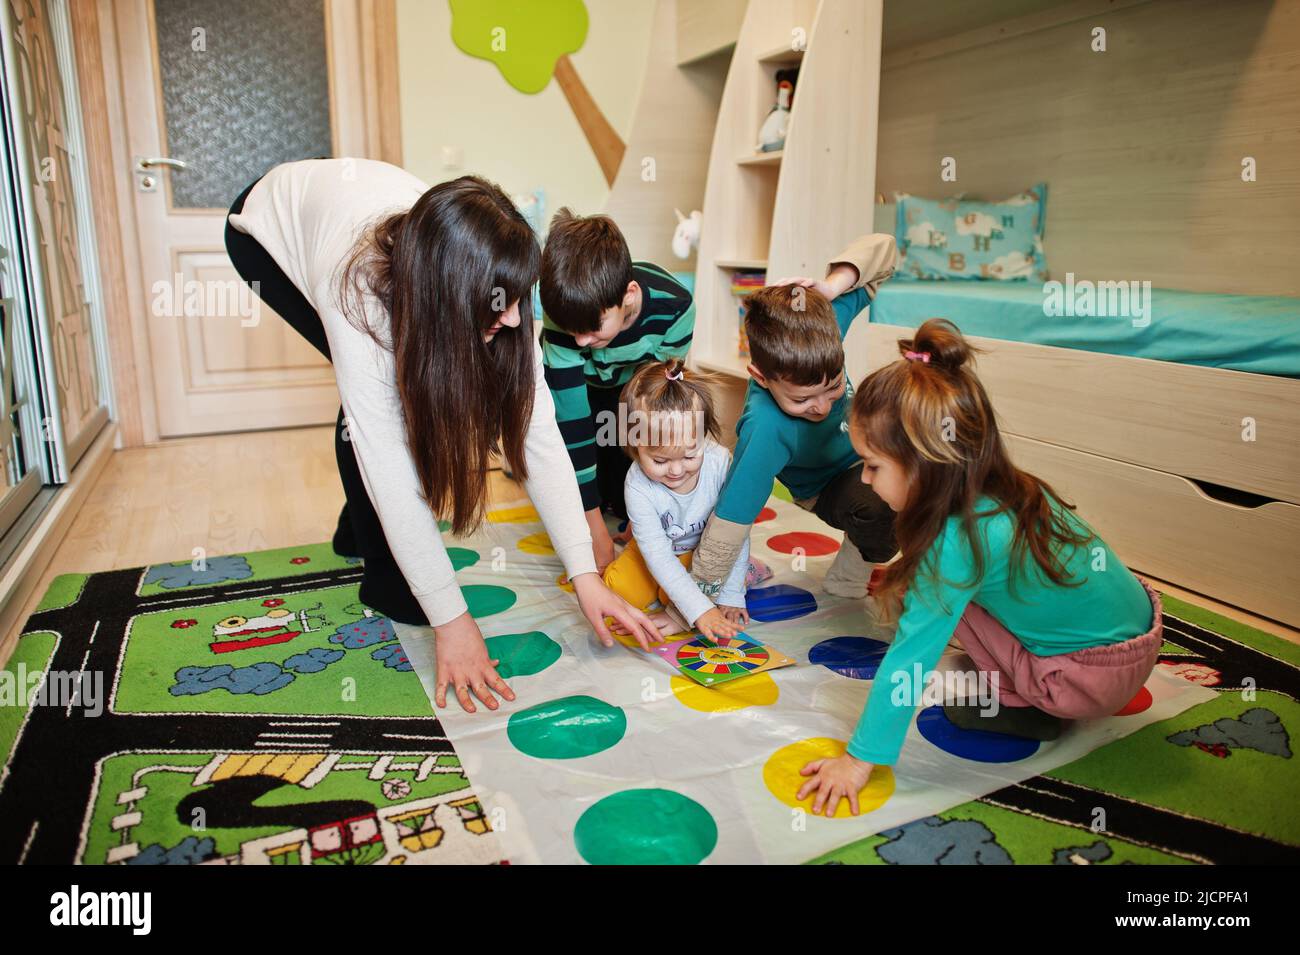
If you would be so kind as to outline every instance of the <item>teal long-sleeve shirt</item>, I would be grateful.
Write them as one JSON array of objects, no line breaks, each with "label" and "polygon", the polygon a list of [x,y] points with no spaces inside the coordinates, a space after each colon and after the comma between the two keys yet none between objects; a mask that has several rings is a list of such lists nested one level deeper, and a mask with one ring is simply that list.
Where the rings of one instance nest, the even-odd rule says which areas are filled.
[{"label": "teal long-sleeve shirt", "polygon": [[[848,435],[846,418],[853,396],[852,384],[846,380],[845,394],[833,405],[827,417],[818,423],[785,414],[767,389],[750,380],[743,410],[737,424],[737,437],[732,467],[715,512],[720,518],[742,525],[754,523],[771,493],[774,479],[779,479],[796,499],[813,498],[836,476],[859,462]],[[860,288],[834,298],[832,307],[843,339],[854,319],[871,301],[866,289]]]},{"label": "teal long-sleeve shirt", "polygon": [[1088,543],[1062,554],[1071,586],[1056,585],[1045,575],[1030,555],[1012,575],[1013,517],[985,496],[976,505],[976,530],[986,555],[983,577],[975,581],[973,553],[959,517],[950,515],[905,596],[896,634],[875,676],[862,717],[846,749],[853,757],[875,764],[893,764],[898,758],[922,688],[912,686],[918,663],[924,679],[935,668],[968,604],[974,601],[991,614],[1034,655],[1050,656],[1121,642],[1145,633],[1152,626],[1154,610],[1145,588],[1083,520],[1053,500],[1053,509],[1092,537]]},{"label": "teal long-sleeve shirt", "polygon": [[543,316],[541,340],[545,380],[553,396],[557,422],[578,479],[584,510],[594,510],[601,502],[596,480],[596,441],[598,426],[590,406],[587,387],[621,388],[642,364],[686,356],[693,336],[695,311],[692,294],[665,270],[649,262],[633,262],[633,278],[643,290],[642,309],[635,323],[612,340],[607,347],[596,349],[579,347],[571,335],[557,327],[547,316]]}]

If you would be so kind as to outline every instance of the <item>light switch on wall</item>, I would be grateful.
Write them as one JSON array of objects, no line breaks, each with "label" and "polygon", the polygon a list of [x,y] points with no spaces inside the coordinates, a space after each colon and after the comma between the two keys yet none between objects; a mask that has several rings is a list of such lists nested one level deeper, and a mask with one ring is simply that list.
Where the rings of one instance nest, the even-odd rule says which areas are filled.
[{"label": "light switch on wall", "polygon": [[456,146],[448,146],[444,145],[441,150],[443,167],[449,169],[459,168],[462,164],[463,158],[463,151],[462,147]]}]

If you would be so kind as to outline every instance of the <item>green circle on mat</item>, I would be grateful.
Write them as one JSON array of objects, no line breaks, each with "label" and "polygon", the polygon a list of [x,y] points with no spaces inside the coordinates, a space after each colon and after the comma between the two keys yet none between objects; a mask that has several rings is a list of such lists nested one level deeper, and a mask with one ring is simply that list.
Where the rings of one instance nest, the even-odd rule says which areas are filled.
[{"label": "green circle on mat", "polygon": [[446,552],[452,564],[454,570],[459,570],[466,567],[473,566],[480,558],[480,554],[476,551],[471,549],[458,547],[447,547]]},{"label": "green circle on mat", "polygon": [[562,651],[560,645],[546,634],[538,630],[524,633],[507,634],[487,638],[485,642],[489,657],[501,661],[497,669],[501,676],[506,678],[536,674],[550,666],[560,658]]},{"label": "green circle on mat", "polygon": [[695,865],[707,858],[716,846],[718,833],[715,821],[703,806],[682,794],[667,789],[638,789],[619,792],[604,798],[585,811],[576,824],[574,838],[578,852],[586,862],[595,865]]},{"label": "green circle on mat", "polygon": [[495,585],[482,585],[473,584],[461,586],[461,589],[469,611],[474,618],[484,617],[501,612],[513,606],[517,599],[516,593],[511,589]]},{"label": "green circle on mat", "polygon": [[623,738],[626,728],[626,715],[622,709],[590,696],[579,695],[552,700],[514,713],[508,721],[507,734],[511,743],[524,754],[542,759],[569,759],[589,756],[614,746]]}]

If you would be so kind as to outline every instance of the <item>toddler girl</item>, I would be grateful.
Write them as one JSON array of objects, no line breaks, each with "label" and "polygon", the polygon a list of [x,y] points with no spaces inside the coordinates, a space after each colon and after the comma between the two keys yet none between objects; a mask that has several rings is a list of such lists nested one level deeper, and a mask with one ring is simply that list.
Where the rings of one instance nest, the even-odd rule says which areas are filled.
[{"label": "toddler girl", "polygon": [[771,574],[765,567],[750,564],[748,540],[717,594],[704,594],[688,573],[693,553],[723,487],[731,461],[730,452],[716,441],[721,432],[707,380],[687,370],[681,359],[645,364],[625,385],[621,399],[627,409],[625,449],[633,461],[625,480],[625,501],[634,539],[605,571],[605,584],[638,608],[649,609],[657,602],[662,606],[650,617],[664,636],[696,629],[707,639],[735,636],[749,623],[744,599],[747,585]]}]

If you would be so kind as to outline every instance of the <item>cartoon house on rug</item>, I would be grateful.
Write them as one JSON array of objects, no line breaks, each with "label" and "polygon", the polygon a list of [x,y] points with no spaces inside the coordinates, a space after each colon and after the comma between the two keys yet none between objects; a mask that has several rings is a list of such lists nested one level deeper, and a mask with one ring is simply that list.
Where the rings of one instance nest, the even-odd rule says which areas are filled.
[{"label": "cartoon house on rug", "polygon": [[[102,862],[133,864],[185,863],[206,864],[351,865],[483,861],[483,851],[475,842],[491,830],[477,797],[464,786],[439,795],[411,798],[415,787],[439,775],[460,775],[460,765],[434,754],[256,753],[217,753],[204,763],[187,766],[159,762],[133,774],[133,787],[116,795],[119,812],[105,821],[118,840]],[[157,842],[142,848],[131,835],[145,820],[146,810],[174,816],[193,831],[168,848]],[[219,850],[216,842],[231,829],[263,830],[269,826],[279,831],[237,842],[233,849]],[[165,793],[176,790],[159,773],[191,775],[186,794],[171,806]],[[256,804],[281,787],[290,787],[295,801]],[[341,781],[349,798],[340,795]],[[335,794],[327,798],[318,788]]]}]

